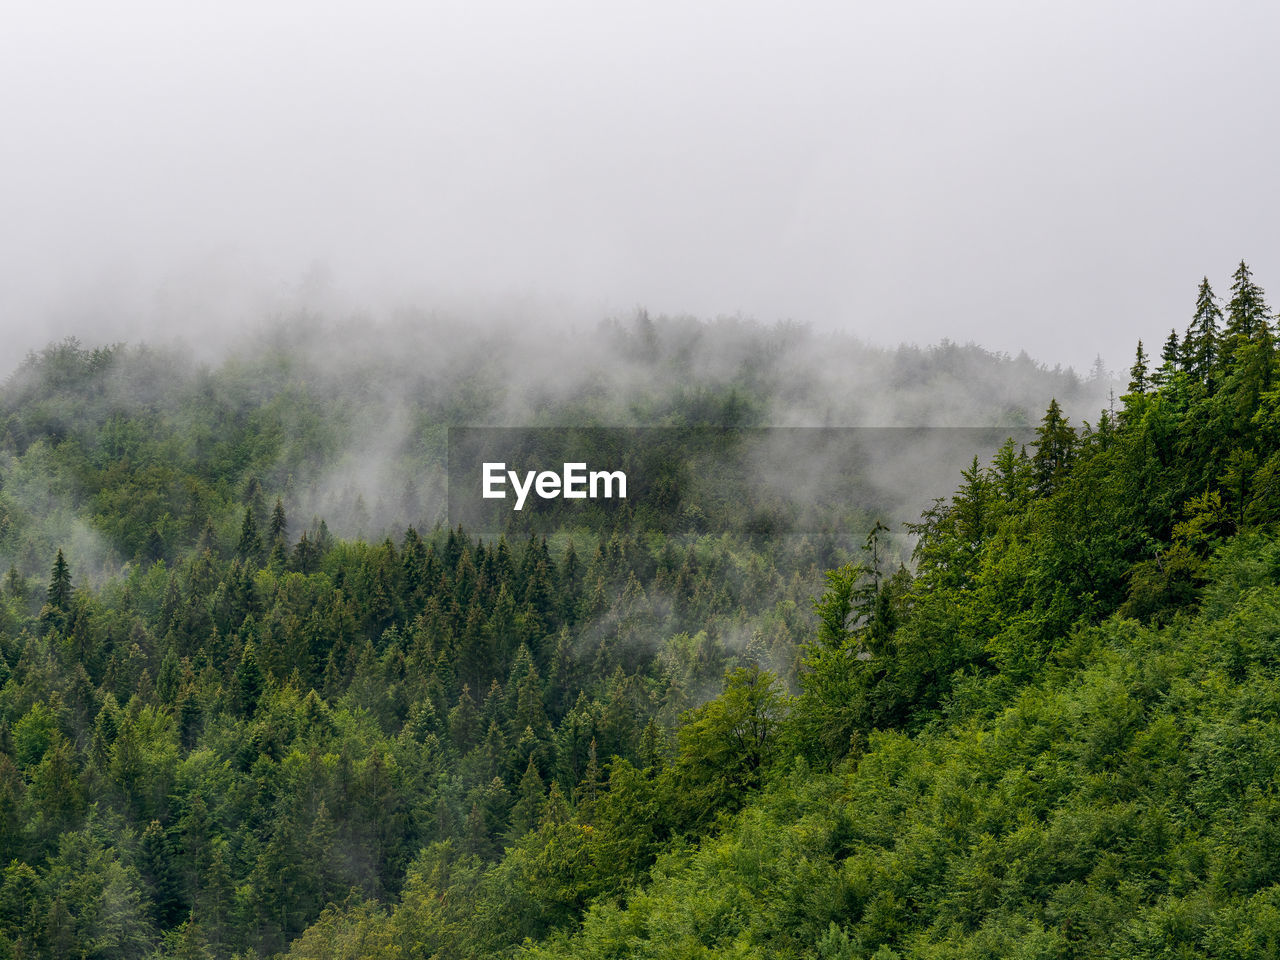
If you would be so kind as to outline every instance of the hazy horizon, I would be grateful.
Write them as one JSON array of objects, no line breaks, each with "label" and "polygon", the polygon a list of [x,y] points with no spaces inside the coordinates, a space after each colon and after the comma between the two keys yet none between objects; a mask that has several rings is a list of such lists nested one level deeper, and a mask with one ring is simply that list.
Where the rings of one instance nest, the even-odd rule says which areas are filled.
[{"label": "hazy horizon", "polygon": [[1086,372],[1097,353],[1113,371],[1126,370],[1139,336],[1154,354],[1170,327],[1186,328],[1202,274],[1223,294],[1241,257],[1274,297],[1280,271],[1272,116],[1280,72],[1272,54],[1280,13],[1263,3],[1044,6],[993,2],[857,8],[831,3],[528,5],[497,1],[463,5],[230,4],[204,9],[135,2],[103,8],[77,2],[11,10],[0,43],[5,155],[0,325],[11,370],[26,351],[71,334],[88,341],[156,339],[164,326],[190,342],[217,341],[303,304],[341,315],[419,309],[525,311],[531,324],[579,325],[634,312],[803,322],[877,344],[965,342]]}]

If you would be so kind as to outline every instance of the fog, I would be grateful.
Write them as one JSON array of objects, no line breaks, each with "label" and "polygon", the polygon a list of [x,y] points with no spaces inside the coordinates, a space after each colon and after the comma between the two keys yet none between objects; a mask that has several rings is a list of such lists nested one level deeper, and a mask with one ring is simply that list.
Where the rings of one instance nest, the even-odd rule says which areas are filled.
[{"label": "fog", "polygon": [[[90,488],[69,478],[56,450],[97,451],[126,465],[153,456],[135,444],[138,429],[154,435],[174,463],[201,476],[257,445],[271,453],[254,463],[264,508],[279,496],[292,522],[291,537],[323,518],[335,535],[376,539],[446,522],[497,533],[453,512],[449,497],[450,427],[771,427],[723,459],[695,437],[685,442],[693,493],[684,501],[706,510],[708,529],[719,534],[762,528],[735,504],[759,505],[777,533],[854,529],[859,540],[876,516],[899,532],[936,498],[950,495],[975,454],[985,464],[1006,435],[1027,438],[1053,396],[1076,425],[1098,421],[1114,382],[966,345],[881,349],[844,334],[797,325],[636,314],[549,336],[518,302],[504,310],[430,313],[407,310],[370,320],[305,311],[276,316],[210,363],[179,348],[132,346],[97,353],[68,341],[41,351],[0,384],[0,567],[13,563],[26,574],[43,573],[57,548],[74,544],[77,569],[99,583],[138,555],[138,545],[98,536],[104,518]],[[189,508],[184,487],[161,484],[176,500],[167,515],[150,518],[174,545],[200,531],[174,528],[173,517]],[[243,516],[239,492],[233,507],[210,514],[222,542],[235,543]],[[918,432],[840,430],[850,427],[944,428]],[[684,514],[668,517],[677,531],[690,526]],[[462,469],[481,461],[460,448]],[[253,443],[235,438],[252,423]],[[80,520],[97,513],[93,529]]]},{"label": "fog", "polygon": [[1242,257],[1266,288],[1280,281],[1274,117],[1280,72],[1274,53],[1280,14],[1268,3],[907,4],[578,2],[164,4],[129,1],[117,4],[55,3],[10,8],[0,35],[0,138],[5,174],[0,184],[0,327],[9,357],[70,333],[92,341],[156,337],[164,329],[205,345],[263,323],[283,304],[322,294],[351,310],[523,303],[535,323],[588,322],[626,311],[798,320],[884,344],[952,339],[1086,369],[1099,352],[1113,369],[1127,367],[1135,339],[1186,327],[1199,277],[1207,273],[1221,292]]}]

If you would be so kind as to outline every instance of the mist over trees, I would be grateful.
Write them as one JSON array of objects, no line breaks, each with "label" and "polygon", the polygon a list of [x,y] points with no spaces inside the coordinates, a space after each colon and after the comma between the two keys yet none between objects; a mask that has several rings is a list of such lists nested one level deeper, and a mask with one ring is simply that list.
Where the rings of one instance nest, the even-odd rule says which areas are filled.
[{"label": "mist over trees", "polygon": [[[635,316],[555,343],[518,329],[463,334],[444,320],[367,328],[286,323],[206,367],[157,348],[58,343],[26,359],[0,396],[0,801],[0,956],[191,957],[597,957],[1266,956],[1280,935],[1271,802],[1280,505],[1276,317],[1243,263],[1224,305],[1206,281],[1157,357],[1140,347],[1120,398],[1103,370],[1088,378],[961,345],[881,350],[796,327]],[[614,519],[513,540],[438,524],[443,431],[450,424],[725,425],[995,425],[1029,429],[1034,438],[936,467],[944,486],[903,538],[871,517],[848,537],[666,536]]]},{"label": "mist over trees", "polygon": [[1056,397],[1074,417],[1098,409],[1110,386],[1099,372],[1084,380],[1067,371],[956,344],[884,350],[794,325],[764,326],[741,320],[654,319],[642,314],[562,338],[497,320],[485,324],[411,314],[376,324],[360,318],[342,323],[307,314],[284,320],[229,352],[216,366],[198,365],[182,353],[140,345],[83,346],[68,340],[31,355],[8,376],[0,403],[8,532],[0,540],[0,557],[30,575],[41,574],[58,545],[77,540],[82,568],[104,569],[181,554],[209,521],[221,542],[239,538],[246,485],[256,484],[254,519],[265,528],[269,503],[279,496],[296,522],[322,518],[337,535],[378,538],[445,522],[444,467],[448,426],[660,426],[734,423],[741,426],[995,426],[1016,429],[1034,424],[1045,395]]}]

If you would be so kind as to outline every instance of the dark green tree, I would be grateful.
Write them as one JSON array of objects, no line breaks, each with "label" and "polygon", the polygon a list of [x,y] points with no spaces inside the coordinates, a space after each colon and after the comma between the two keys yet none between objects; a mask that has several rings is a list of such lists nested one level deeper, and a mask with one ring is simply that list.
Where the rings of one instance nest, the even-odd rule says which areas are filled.
[{"label": "dark green tree", "polygon": [[1159,388],[1163,387],[1172,381],[1175,375],[1182,367],[1182,346],[1176,330],[1172,328],[1161,351],[1161,365],[1151,375],[1151,382],[1154,387]]},{"label": "dark green tree", "polygon": [[240,537],[236,550],[237,556],[246,562],[257,562],[261,557],[263,547],[252,507],[246,507],[243,518]]},{"label": "dark green tree", "polygon": [[262,671],[258,663],[255,648],[250,640],[244,647],[234,677],[234,693],[236,706],[242,715],[252,715],[256,708],[264,686],[264,679]]},{"label": "dark green tree", "polygon": [[46,593],[46,604],[41,613],[41,623],[44,628],[65,631],[70,614],[73,595],[72,581],[69,566],[61,549],[59,549],[52,568],[50,581]]},{"label": "dark green tree", "polygon": [[536,827],[545,796],[545,784],[531,756],[519,784],[517,798],[510,815],[509,837],[514,840]]},{"label": "dark green tree", "polygon": [[1234,365],[1243,346],[1248,343],[1260,341],[1269,334],[1270,317],[1263,290],[1254,282],[1250,268],[1242,260],[1233,275],[1232,296],[1227,305],[1225,330],[1223,336],[1223,361],[1228,368]]},{"label": "dark green tree", "polygon": [[1038,428],[1034,444],[1036,451],[1032,458],[1032,470],[1037,489],[1042,497],[1051,493],[1072,462],[1077,441],[1076,433],[1070,426],[1055,397],[1051,402]]},{"label": "dark green tree", "polygon": [[281,498],[277,498],[273,508],[269,524],[269,539],[273,546],[278,543],[283,543],[287,536],[287,520]]},{"label": "dark green tree", "polygon": [[1148,387],[1148,358],[1144,350],[1143,344],[1140,339],[1137,345],[1135,361],[1130,370],[1130,379],[1127,391],[1131,394],[1145,394]]},{"label": "dark green tree", "polygon": [[148,888],[153,919],[163,929],[171,928],[182,918],[183,906],[180,889],[181,884],[173,865],[173,858],[169,839],[158,821],[152,820],[143,833],[139,846],[138,863],[139,871]]},{"label": "dark green tree", "polygon": [[1202,281],[1198,290],[1194,314],[1182,344],[1182,352],[1187,371],[1192,381],[1203,386],[1210,386],[1219,355],[1219,326],[1222,320],[1222,314],[1206,276]]}]

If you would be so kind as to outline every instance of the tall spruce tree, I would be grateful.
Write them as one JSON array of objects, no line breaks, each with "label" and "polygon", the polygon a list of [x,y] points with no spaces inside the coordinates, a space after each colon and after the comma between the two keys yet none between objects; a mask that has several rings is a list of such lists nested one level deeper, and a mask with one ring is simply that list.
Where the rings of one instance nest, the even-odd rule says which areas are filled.
[{"label": "tall spruce tree", "polygon": [[73,592],[70,571],[62,550],[59,548],[52,568],[50,581],[46,594],[46,604],[40,615],[40,621],[44,630],[54,629],[65,632],[70,615]]},{"label": "tall spruce tree", "polygon": [[1185,367],[1192,381],[1206,387],[1212,386],[1214,368],[1219,356],[1219,325],[1222,320],[1222,313],[1207,277],[1204,277],[1198,290],[1195,311],[1185,336],[1182,349]]},{"label": "tall spruce tree", "polygon": [[256,562],[261,559],[262,547],[262,542],[257,530],[257,524],[252,507],[245,508],[240,537],[237,547],[237,555],[243,560]]},{"label": "tall spruce tree", "polygon": [[1172,381],[1175,375],[1182,367],[1183,360],[1181,344],[1176,329],[1171,329],[1161,352],[1161,365],[1151,375],[1150,379],[1153,386],[1158,388],[1164,386]]},{"label": "tall spruce tree", "polygon": [[1143,343],[1139,340],[1137,346],[1135,361],[1130,371],[1130,379],[1128,390],[1130,394],[1145,394],[1148,386],[1148,358],[1144,350]]},{"label": "tall spruce tree", "polygon": [[276,498],[269,524],[269,541],[273,545],[284,542],[287,535],[287,520],[281,498]]},{"label": "tall spruce tree", "polygon": [[70,570],[63,553],[62,549],[58,549],[51,573],[51,578],[47,591],[47,602],[50,607],[65,614],[69,612],[73,593]]},{"label": "tall spruce tree", "polygon": [[1036,451],[1032,458],[1032,469],[1038,492],[1041,496],[1046,496],[1054,490],[1060,477],[1067,469],[1073,457],[1077,438],[1067,419],[1062,414],[1061,407],[1054,397],[1042,420],[1034,444]]},{"label": "tall spruce tree", "polygon": [[1253,280],[1251,271],[1245,262],[1241,261],[1233,275],[1232,296],[1227,305],[1226,322],[1223,339],[1223,358],[1226,366],[1231,367],[1236,360],[1242,347],[1246,344],[1270,339],[1270,317],[1263,290]]}]

